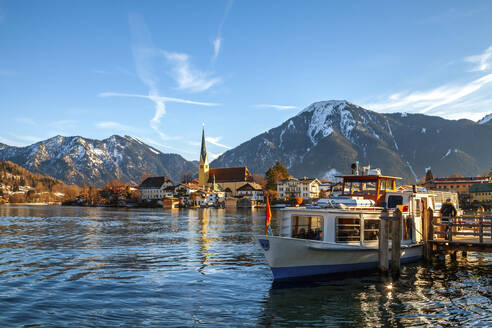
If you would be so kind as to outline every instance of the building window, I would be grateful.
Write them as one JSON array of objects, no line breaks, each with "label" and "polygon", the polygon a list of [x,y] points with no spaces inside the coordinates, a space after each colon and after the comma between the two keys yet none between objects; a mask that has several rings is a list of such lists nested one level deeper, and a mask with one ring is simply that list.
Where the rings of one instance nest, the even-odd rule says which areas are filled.
[{"label": "building window", "polygon": [[292,220],[291,224],[292,228],[292,237],[295,238],[314,240],[323,240],[323,217],[319,216],[296,216],[292,216]]},{"label": "building window", "polygon": [[336,242],[341,242],[360,241],[360,218],[336,218]]}]

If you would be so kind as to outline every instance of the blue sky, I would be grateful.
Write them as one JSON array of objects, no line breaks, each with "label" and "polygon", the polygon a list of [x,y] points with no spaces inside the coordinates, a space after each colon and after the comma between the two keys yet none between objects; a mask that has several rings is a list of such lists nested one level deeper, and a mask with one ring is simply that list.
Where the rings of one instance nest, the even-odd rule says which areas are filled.
[{"label": "blue sky", "polygon": [[114,134],[134,136],[165,152],[176,152],[188,159],[198,159],[202,123],[205,124],[210,156],[217,155],[281,123],[317,100],[344,99],[379,112],[417,112],[453,119],[465,118],[477,120],[492,110],[492,1],[410,1],[405,2],[262,1],[0,1],[0,142],[21,147],[59,134],[102,139]]}]

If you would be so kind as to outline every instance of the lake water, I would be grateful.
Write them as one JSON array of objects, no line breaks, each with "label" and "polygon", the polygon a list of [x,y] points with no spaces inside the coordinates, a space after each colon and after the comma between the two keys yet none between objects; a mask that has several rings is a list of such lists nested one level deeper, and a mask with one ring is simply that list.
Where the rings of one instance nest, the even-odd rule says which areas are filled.
[{"label": "lake water", "polygon": [[[470,252],[467,259],[446,260],[433,266],[418,263],[403,267],[401,278],[394,282],[373,272],[351,275],[305,284],[278,285],[273,283],[271,273],[258,246],[254,244],[252,235],[262,233],[264,228],[264,212],[231,210],[123,210],[102,208],[53,207],[0,207],[0,327],[34,326],[96,327],[119,326],[173,327],[196,326],[219,327],[261,326],[278,327],[320,327],[335,326],[352,327],[409,326],[434,327],[465,326],[492,326],[492,256]],[[273,219],[274,232],[278,222]]]}]

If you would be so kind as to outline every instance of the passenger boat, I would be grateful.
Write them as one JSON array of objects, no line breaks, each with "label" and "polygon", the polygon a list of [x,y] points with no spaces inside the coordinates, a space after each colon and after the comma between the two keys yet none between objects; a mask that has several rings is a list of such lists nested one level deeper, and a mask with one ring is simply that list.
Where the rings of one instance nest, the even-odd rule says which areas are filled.
[{"label": "passenger boat", "polygon": [[[315,205],[303,207],[287,207],[281,210],[279,236],[258,235],[254,237],[263,250],[275,280],[365,270],[378,268],[378,237],[381,213],[385,209],[400,209],[403,213],[402,217],[401,264],[419,260],[423,255],[423,238],[422,234],[423,218],[423,209],[440,207],[435,200],[443,197],[441,192],[429,192],[423,188],[414,186],[397,188],[396,181],[402,178],[382,175],[380,170],[365,170],[366,175],[358,174],[343,176],[343,189],[341,197],[329,199],[320,199]],[[457,197],[455,193],[452,198],[457,202]]]}]

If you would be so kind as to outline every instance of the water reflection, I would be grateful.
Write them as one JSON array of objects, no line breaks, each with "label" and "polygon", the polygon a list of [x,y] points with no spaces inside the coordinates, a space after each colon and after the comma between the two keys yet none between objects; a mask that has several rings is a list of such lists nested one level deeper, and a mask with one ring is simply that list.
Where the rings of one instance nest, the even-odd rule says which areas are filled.
[{"label": "water reflection", "polygon": [[[301,284],[273,284],[270,271],[259,248],[254,243],[252,236],[264,232],[264,211],[199,209],[189,210],[133,209],[129,210],[67,207],[0,207],[0,318],[4,326],[33,325],[52,326],[191,326],[198,325],[214,327],[253,326],[422,326],[478,325],[490,323],[492,299],[490,256],[472,254],[466,259],[450,260],[435,266],[416,264],[404,267],[400,280],[392,282],[371,272],[333,277]],[[278,231],[278,222],[274,215],[273,229]]]}]

